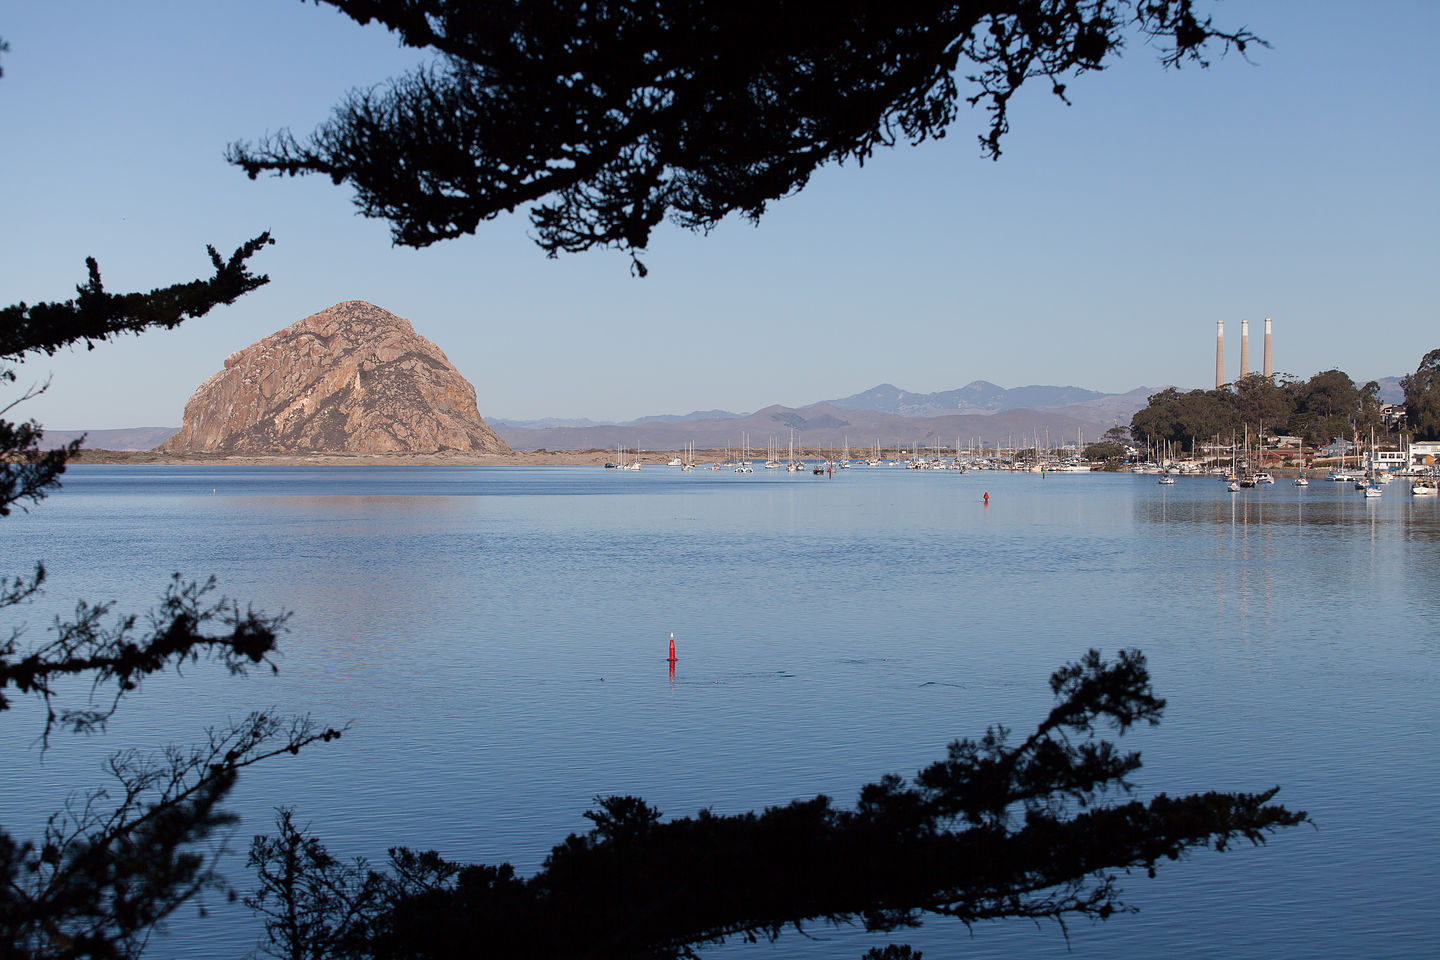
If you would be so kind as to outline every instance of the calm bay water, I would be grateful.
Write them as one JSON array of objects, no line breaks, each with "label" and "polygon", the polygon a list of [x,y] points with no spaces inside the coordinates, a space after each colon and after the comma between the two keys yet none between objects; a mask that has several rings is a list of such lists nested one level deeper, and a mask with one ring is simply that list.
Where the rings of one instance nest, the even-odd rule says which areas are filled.
[{"label": "calm bay water", "polygon": [[[717,957],[852,957],[891,939],[912,943],[930,958],[1440,956],[1440,820],[1432,812],[1440,771],[1440,503],[1411,499],[1397,482],[1377,502],[1339,484],[1280,485],[1232,494],[1214,480],[1116,476],[1048,476],[855,468],[833,478],[653,468],[630,474],[591,468],[125,467],[74,467],[61,493],[1,527],[0,570],[13,574],[43,558],[52,576],[45,599],[23,612],[32,638],[82,596],[135,612],[155,602],[172,572],[217,576],[223,594],[293,614],[279,675],[234,679],[202,667],[149,683],[101,739],[61,738],[40,763],[33,708],[6,715],[0,759],[0,823],[29,836],[68,790],[96,783],[99,759],[117,747],[193,741],[201,728],[269,705],[354,724],[343,740],[250,771],[235,794],[238,856],[280,803],[292,804],[338,855],[378,858],[397,843],[533,871],[600,794],[636,793],[671,815],[746,810],[823,792],[849,804],[860,785],[890,771],[908,775],[941,755],[947,742],[1002,722],[1023,733],[1049,709],[1048,673],[1089,649],[1143,648],[1168,709],[1164,724],[1126,737],[1144,755],[1142,793],[1283,787],[1280,800],[1316,819],[1261,848],[1207,853],[1126,883],[1126,899],[1142,912],[1068,932],[1016,922],[966,929],[940,921],[878,942],[844,929],[706,951]],[[243,910],[214,902],[203,921],[188,910],[151,949],[159,957],[245,956],[257,930]],[[672,630],[680,659],[672,681],[664,659]],[[242,891],[250,882],[239,864],[227,872]]]}]

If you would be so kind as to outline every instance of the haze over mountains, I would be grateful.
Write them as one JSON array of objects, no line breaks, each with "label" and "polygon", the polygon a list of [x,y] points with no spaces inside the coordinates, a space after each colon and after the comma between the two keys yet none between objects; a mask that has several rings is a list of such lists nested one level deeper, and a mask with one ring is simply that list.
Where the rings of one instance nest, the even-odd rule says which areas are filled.
[{"label": "haze over mountains", "polygon": [[[985,414],[1017,409],[1042,410],[1074,405],[1077,414],[1092,407],[1105,411],[1132,408],[1131,413],[1144,407],[1147,398],[1159,388],[1141,387],[1124,394],[1107,394],[1082,388],[1032,385],[1008,389],[989,382],[976,380],[958,389],[932,393],[914,393],[886,383],[847,397],[817,402],[799,410],[825,403],[844,410],[864,410],[904,417],[925,417],[975,413]],[[489,417],[486,422],[502,424],[512,428],[545,429],[557,427],[638,426],[660,423],[681,423],[706,420],[741,419],[754,415],[721,410],[705,410],[683,414],[653,415],[626,421],[599,421],[583,418],[550,418],[526,420]]]},{"label": "haze over mountains", "polygon": [[[1082,434],[1088,443],[1117,422],[1124,426],[1160,387],[1139,387],[1126,393],[1108,394],[1073,386],[1031,385],[1008,389],[986,381],[976,381],[954,390],[917,394],[886,383],[854,395],[795,408],[776,404],[751,413],[711,410],[648,416],[618,423],[579,419],[510,420],[486,417],[486,421],[513,449],[679,449],[692,442],[699,448],[739,447],[747,433],[750,447],[763,453],[772,435],[784,449],[788,445],[792,426],[799,446],[838,446],[848,441],[854,451],[868,449],[877,439],[886,447],[984,442],[988,445],[1038,436],[1043,443],[1048,432],[1052,444],[1072,443]],[[91,431],[85,445],[94,449],[145,450],[157,446],[177,430],[174,426]],[[1403,401],[1397,377],[1379,381],[1385,402]],[[59,445],[79,436],[82,431],[46,430],[45,446]]]},{"label": "haze over mountains", "polygon": [[515,449],[605,449],[619,446],[644,449],[677,449],[690,442],[701,448],[740,447],[747,434],[750,447],[764,452],[772,436],[787,449],[792,427],[799,446],[839,446],[847,442],[856,450],[868,448],[877,441],[885,447],[1018,442],[1022,437],[1073,443],[1081,434],[1093,440],[1118,421],[1124,426],[1159,388],[1141,387],[1123,394],[1105,394],[1084,388],[1034,385],[1008,389],[986,381],[975,381],[955,390],[917,394],[887,383],[850,396],[794,408],[776,404],[748,414],[710,410],[681,415],[650,416],[622,423],[569,420],[510,421],[491,417],[488,422]]}]

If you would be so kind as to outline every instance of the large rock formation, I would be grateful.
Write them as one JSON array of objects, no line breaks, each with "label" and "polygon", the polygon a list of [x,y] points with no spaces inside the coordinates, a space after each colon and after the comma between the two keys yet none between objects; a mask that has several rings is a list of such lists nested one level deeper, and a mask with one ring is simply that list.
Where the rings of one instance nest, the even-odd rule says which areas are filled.
[{"label": "large rock formation", "polygon": [[429,453],[443,451],[506,453],[510,448],[478,415],[474,389],[431,341],[415,333],[409,322],[362,300],[335,304],[227,357],[223,369],[206,380],[186,403],[181,430],[159,448],[171,452],[300,453]]}]

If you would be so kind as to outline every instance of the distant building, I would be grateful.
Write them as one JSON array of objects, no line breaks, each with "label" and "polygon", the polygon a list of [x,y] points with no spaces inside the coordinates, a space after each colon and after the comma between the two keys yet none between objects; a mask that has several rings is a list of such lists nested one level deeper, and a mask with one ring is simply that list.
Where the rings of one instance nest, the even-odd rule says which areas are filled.
[{"label": "distant building", "polygon": [[1410,456],[1408,451],[1400,450],[1378,450],[1366,454],[1367,460],[1367,469],[1379,471],[1391,471],[1403,469],[1410,465]]},{"label": "distant building", "polygon": [[1440,442],[1413,442],[1409,449],[1411,465],[1433,466],[1440,462]]},{"label": "distant building", "polygon": [[1336,438],[1328,445],[1316,452],[1319,457],[1329,458],[1353,455],[1358,449],[1356,444],[1342,438]]},{"label": "distant building", "polygon": [[1404,423],[1406,419],[1406,410],[1404,404],[1385,404],[1381,406],[1381,411],[1383,422],[1389,427],[1393,427]]}]

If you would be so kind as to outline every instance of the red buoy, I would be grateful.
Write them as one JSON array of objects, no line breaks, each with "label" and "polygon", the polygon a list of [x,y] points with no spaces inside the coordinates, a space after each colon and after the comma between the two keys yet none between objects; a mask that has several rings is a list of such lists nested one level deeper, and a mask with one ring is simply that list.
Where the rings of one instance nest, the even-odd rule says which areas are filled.
[{"label": "red buoy", "polygon": [[674,637],[673,631],[670,636],[669,653],[668,660],[673,664],[676,660]]}]

